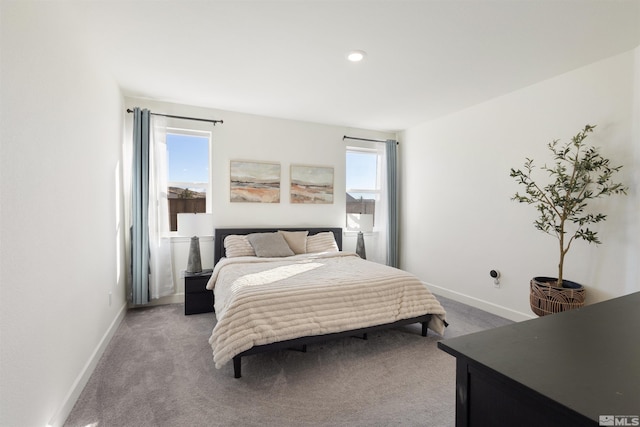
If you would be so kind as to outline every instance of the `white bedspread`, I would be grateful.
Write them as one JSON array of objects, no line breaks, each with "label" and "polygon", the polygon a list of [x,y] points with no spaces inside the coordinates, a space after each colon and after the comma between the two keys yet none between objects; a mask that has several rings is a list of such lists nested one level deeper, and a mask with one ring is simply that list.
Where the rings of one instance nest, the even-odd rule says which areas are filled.
[{"label": "white bedspread", "polygon": [[434,315],[427,326],[435,332],[443,336],[445,315],[444,309],[423,283],[407,272],[361,259],[355,254],[346,252],[298,255],[284,258],[237,257],[221,259],[215,267],[206,289],[214,289],[217,322],[209,340],[212,348],[215,365],[218,369],[238,354],[254,346],[306,336],[319,335],[389,323],[430,313]]}]

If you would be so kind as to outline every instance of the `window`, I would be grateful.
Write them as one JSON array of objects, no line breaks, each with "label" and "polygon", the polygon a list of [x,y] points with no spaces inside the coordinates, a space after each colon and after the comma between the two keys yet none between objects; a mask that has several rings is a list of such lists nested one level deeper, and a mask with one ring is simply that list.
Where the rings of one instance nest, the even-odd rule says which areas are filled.
[{"label": "window", "polygon": [[177,231],[177,213],[204,213],[208,211],[207,205],[211,204],[207,200],[210,196],[210,158],[209,151],[211,134],[207,132],[168,128],[166,133],[167,153],[167,184],[170,225],[170,231]]},{"label": "window", "polygon": [[357,147],[347,147],[346,156],[346,201],[347,229],[354,230],[359,230],[360,228],[357,221],[350,220],[349,214],[361,214],[370,215],[371,220],[375,225],[375,208],[376,202],[380,200],[380,174],[381,160],[380,156],[376,150]]}]

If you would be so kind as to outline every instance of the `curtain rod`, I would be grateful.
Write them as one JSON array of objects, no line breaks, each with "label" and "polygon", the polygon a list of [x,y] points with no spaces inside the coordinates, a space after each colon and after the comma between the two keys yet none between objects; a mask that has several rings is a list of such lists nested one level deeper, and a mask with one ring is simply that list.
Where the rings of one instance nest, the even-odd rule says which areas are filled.
[{"label": "curtain rod", "polygon": [[[197,118],[182,116],[171,115],[158,113],[154,113],[150,112],[151,115],[155,115],[160,116],[171,118],[182,119],[198,121],[207,122],[213,123],[214,127],[217,123],[223,123],[223,120],[217,120],[207,119]],[[134,110],[128,109],[127,108],[127,113],[132,113],[133,111]]]},{"label": "curtain rod", "polygon": [[[343,141],[345,139],[349,139],[365,141],[374,142],[386,143],[388,141],[386,140],[369,139],[365,138],[352,137],[350,136],[344,135],[343,137]],[[396,144],[399,144],[398,140],[397,142],[396,140]]]}]

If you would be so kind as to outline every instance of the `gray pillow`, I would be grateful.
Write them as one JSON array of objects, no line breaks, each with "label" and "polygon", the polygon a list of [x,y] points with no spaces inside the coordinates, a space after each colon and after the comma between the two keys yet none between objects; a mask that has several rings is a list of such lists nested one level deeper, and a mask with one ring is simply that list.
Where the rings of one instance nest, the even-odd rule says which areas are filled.
[{"label": "gray pillow", "polygon": [[282,234],[275,232],[273,233],[257,233],[249,234],[247,237],[256,254],[257,257],[279,257],[294,256],[293,252],[285,240]]}]

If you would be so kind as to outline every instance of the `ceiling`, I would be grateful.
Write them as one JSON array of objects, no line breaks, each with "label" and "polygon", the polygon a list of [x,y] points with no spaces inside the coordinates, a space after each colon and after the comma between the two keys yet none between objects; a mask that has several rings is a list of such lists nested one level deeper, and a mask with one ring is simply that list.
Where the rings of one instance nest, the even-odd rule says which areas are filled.
[{"label": "ceiling", "polygon": [[[106,69],[110,70],[126,95],[266,116],[385,131],[401,130],[440,117],[591,63],[633,49],[640,44],[640,0],[522,0],[332,1],[328,0],[248,1],[99,1],[66,1],[85,42]],[[354,48],[368,52],[364,62],[348,63],[345,55]]]}]

